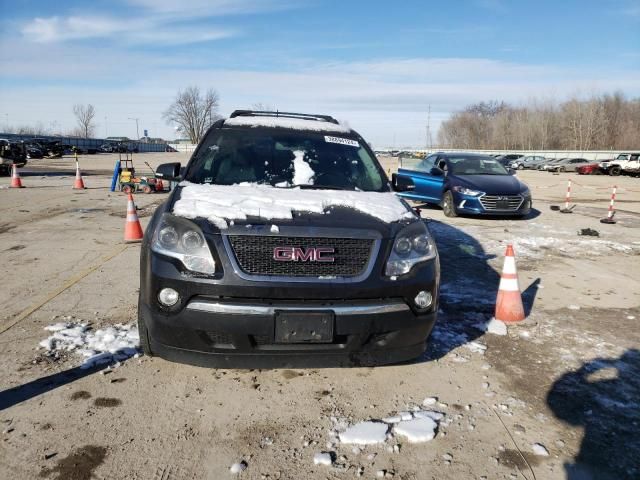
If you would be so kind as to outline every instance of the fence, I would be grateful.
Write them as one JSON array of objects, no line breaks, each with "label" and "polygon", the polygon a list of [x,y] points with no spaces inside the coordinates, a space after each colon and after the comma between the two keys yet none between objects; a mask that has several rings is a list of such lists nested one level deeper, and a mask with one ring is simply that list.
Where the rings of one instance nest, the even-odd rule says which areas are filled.
[{"label": "fence", "polygon": [[181,153],[193,153],[193,152],[197,146],[197,144],[185,144],[179,143],[181,144],[169,144],[169,146]]}]

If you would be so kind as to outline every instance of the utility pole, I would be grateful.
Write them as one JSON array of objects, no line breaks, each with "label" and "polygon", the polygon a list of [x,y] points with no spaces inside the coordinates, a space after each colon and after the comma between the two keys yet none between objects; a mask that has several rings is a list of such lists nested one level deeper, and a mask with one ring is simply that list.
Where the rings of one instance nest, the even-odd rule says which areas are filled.
[{"label": "utility pole", "polygon": [[106,114],[104,118],[105,124],[105,140],[108,136],[108,129],[107,122],[107,118]]},{"label": "utility pole", "polygon": [[133,118],[129,117],[128,119],[133,120],[135,120],[136,124],[136,128],[137,138],[138,142],[140,140],[138,124],[139,120],[139,118]]}]

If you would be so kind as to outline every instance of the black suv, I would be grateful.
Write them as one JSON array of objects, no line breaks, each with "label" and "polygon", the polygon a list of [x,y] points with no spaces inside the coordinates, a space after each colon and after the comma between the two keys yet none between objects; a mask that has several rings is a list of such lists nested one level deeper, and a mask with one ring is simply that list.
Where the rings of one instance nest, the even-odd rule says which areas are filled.
[{"label": "black suv", "polygon": [[209,129],[184,169],[176,162],[157,167],[157,177],[180,182],[166,202],[157,209],[145,233],[141,253],[141,277],[138,317],[141,345],[146,354],[199,365],[248,368],[370,365],[399,362],[421,356],[437,316],[440,270],[437,249],[425,222],[394,192],[412,189],[411,179],[395,179],[393,187],[367,144],[360,135],[328,116],[236,110],[227,120],[219,120]]}]

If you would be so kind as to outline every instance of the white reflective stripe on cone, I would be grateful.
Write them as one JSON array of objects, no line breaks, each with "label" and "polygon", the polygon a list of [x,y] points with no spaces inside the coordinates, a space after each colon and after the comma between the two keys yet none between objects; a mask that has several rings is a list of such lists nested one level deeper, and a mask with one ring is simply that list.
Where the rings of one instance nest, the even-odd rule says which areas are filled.
[{"label": "white reflective stripe on cone", "polygon": [[133,213],[129,213],[128,215],[127,213],[126,221],[129,222],[137,222],[138,220],[137,214]]},{"label": "white reflective stripe on cone", "polygon": [[499,290],[508,291],[518,291],[519,293],[519,286],[518,279],[514,278],[501,278],[499,288]]},{"label": "white reflective stripe on cone", "polygon": [[511,256],[507,256],[504,263],[503,272],[505,274],[516,274],[516,267],[515,258]]}]

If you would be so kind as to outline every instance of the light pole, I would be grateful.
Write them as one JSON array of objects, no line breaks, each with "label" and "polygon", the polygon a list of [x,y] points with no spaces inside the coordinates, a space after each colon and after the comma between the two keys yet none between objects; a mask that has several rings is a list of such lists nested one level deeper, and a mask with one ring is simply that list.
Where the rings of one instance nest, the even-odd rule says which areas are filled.
[{"label": "light pole", "polygon": [[139,118],[134,118],[130,117],[127,119],[134,120],[135,120],[136,124],[137,141],[138,139],[138,142],[140,138],[139,135],[139,130],[138,126]]},{"label": "light pole", "polygon": [[108,136],[108,129],[107,122],[107,118],[106,114],[104,118],[105,124],[105,140]]}]

